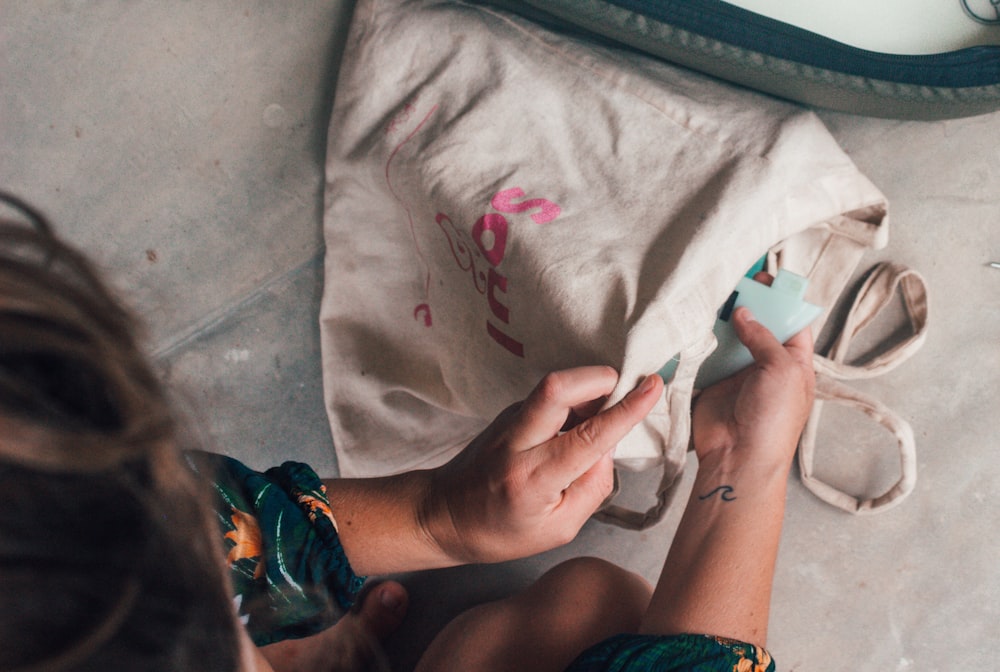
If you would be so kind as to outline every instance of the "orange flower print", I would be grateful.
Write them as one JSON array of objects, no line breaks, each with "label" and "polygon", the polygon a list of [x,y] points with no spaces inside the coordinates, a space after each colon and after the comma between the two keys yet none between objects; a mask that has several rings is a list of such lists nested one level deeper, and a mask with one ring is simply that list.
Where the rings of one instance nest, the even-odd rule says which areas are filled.
[{"label": "orange flower print", "polygon": [[747,658],[747,646],[738,641],[721,637],[714,637],[715,641],[724,646],[728,647],[732,653],[740,657],[739,662],[732,667],[733,672],[766,672],[772,661],[769,653],[761,647],[752,647],[756,652],[756,661]]},{"label": "orange flower print", "polygon": [[[296,493],[298,503],[307,509],[309,518],[311,522],[315,522],[317,517],[317,512],[328,518],[333,524],[335,531],[339,532],[336,521],[333,516],[331,509],[324,496],[321,500],[321,498],[300,491]],[[321,486],[321,493],[325,494],[326,490],[325,486]]]},{"label": "orange flower print", "polygon": [[757,651],[756,662],[746,658],[742,658],[737,665],[733,666],[733,672],[766,672],[767,669],[771,662],[771,658],[767,651],[766,651],[757,646],[756,653]]},{"label": "orange flower print", "polygon": [[262,552],[261,532],[257,520],[251,515],[233,508],[231,519],[235,529],[226,533],[225,538],[233,541],[235,545],[228,551],[227,560],[230,566],[242,559],[257,559],[254,575],[255,580],[263,575],[264,567],[261,560]]}]

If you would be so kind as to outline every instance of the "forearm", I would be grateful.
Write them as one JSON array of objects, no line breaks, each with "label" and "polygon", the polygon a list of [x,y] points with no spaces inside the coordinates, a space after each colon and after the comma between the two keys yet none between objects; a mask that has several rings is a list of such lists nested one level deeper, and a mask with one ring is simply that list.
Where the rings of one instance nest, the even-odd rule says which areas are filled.
[{"label": "forearm", "polygon": [[426,532],[426,526],[421,518],[430,482],[430,471],[415,471],[389,477],[360,479],[334,479],[324,480],[332,512],[336,520],[340,541],[354,570],[363,575],[382,574],[444,567],[456,564]]},{"label": "forearm", "polygon": [[700,633],[716,635],[764,645],[766,641],[772,582],[782,524],[789,466],[748,465],[735,467],[714,456],[700,463],[692,493],[642,627],[644,632],[660,634]]}]

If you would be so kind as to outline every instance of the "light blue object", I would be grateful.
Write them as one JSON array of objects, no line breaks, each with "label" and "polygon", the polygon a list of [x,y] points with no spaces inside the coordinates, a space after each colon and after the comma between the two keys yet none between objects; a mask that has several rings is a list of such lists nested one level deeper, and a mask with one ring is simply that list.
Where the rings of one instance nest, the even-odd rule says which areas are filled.
[{"label": "light blue object", "polygon": [[745,275],[745,277],[752,279],[756,273],[760,272],[765,270],[767,262],[767,254],[765,254],[749,269]]},{"label": "light blue object", "polygon": [[[702,389],[734,374],[750,365],[753,361],[752,353],[739,341],[731,322],[732,312],[739,307],[747,307],[758,321],[770,330],[780,342],[784,343],[818,318],[824,309],[803,300],[808,284],[808,279],[786,270],[779,270],[770,287],[746,277],[742,278],[733,293],[720,311],[713,330],[718,343],[716,350],[704,361],[696,376],[695,387]],[[673,375],[679,360],[675,355],[658,373],[668,381]]]}]

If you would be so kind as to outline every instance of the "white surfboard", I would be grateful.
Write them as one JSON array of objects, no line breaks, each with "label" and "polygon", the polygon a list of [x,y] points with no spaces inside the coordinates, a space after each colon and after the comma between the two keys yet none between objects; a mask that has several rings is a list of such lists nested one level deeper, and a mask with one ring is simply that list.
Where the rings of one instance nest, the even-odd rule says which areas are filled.
[{"label": "white surfboard", "polygon": [[1000,45],[1000,0],[727,0],[729,4],[781,21],[854,47],[881,53],[916,55],[938,54],[975,46]]}]

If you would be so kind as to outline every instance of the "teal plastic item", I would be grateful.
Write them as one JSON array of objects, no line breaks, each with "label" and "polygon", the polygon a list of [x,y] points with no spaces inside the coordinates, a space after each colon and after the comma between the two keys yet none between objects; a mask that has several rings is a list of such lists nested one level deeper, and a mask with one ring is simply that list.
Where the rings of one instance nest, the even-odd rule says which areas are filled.
[{"label": "teal plastic item", "polygon": [[[695,388],[702,389],[734,374],[752,364],[753,358],[748,349],[739,341],[731,322],[732,313],[736,308],[744,306],[750,309],[757,321],[769,329],[780,342],[784,343],[818,318],[824,309],[805,301],[804,295],[808,285],[808,279],[786,270],[779,270],[770,287],[747,277],[742,278],[736,288],[720,311],[713,330],[718,343],[716,350],[704,361],[695,379]],[[678,356],[674,356],[658,373],[667,381],[673,376],[679,361]]]},{"label": "teal plastic item", "polygon": [[767,262],[767,256],[765,253],[754,265],[754,266],[749,269],[745,275],[745,277],[752,279],[756,273],[760,272],[765,270]]}]

